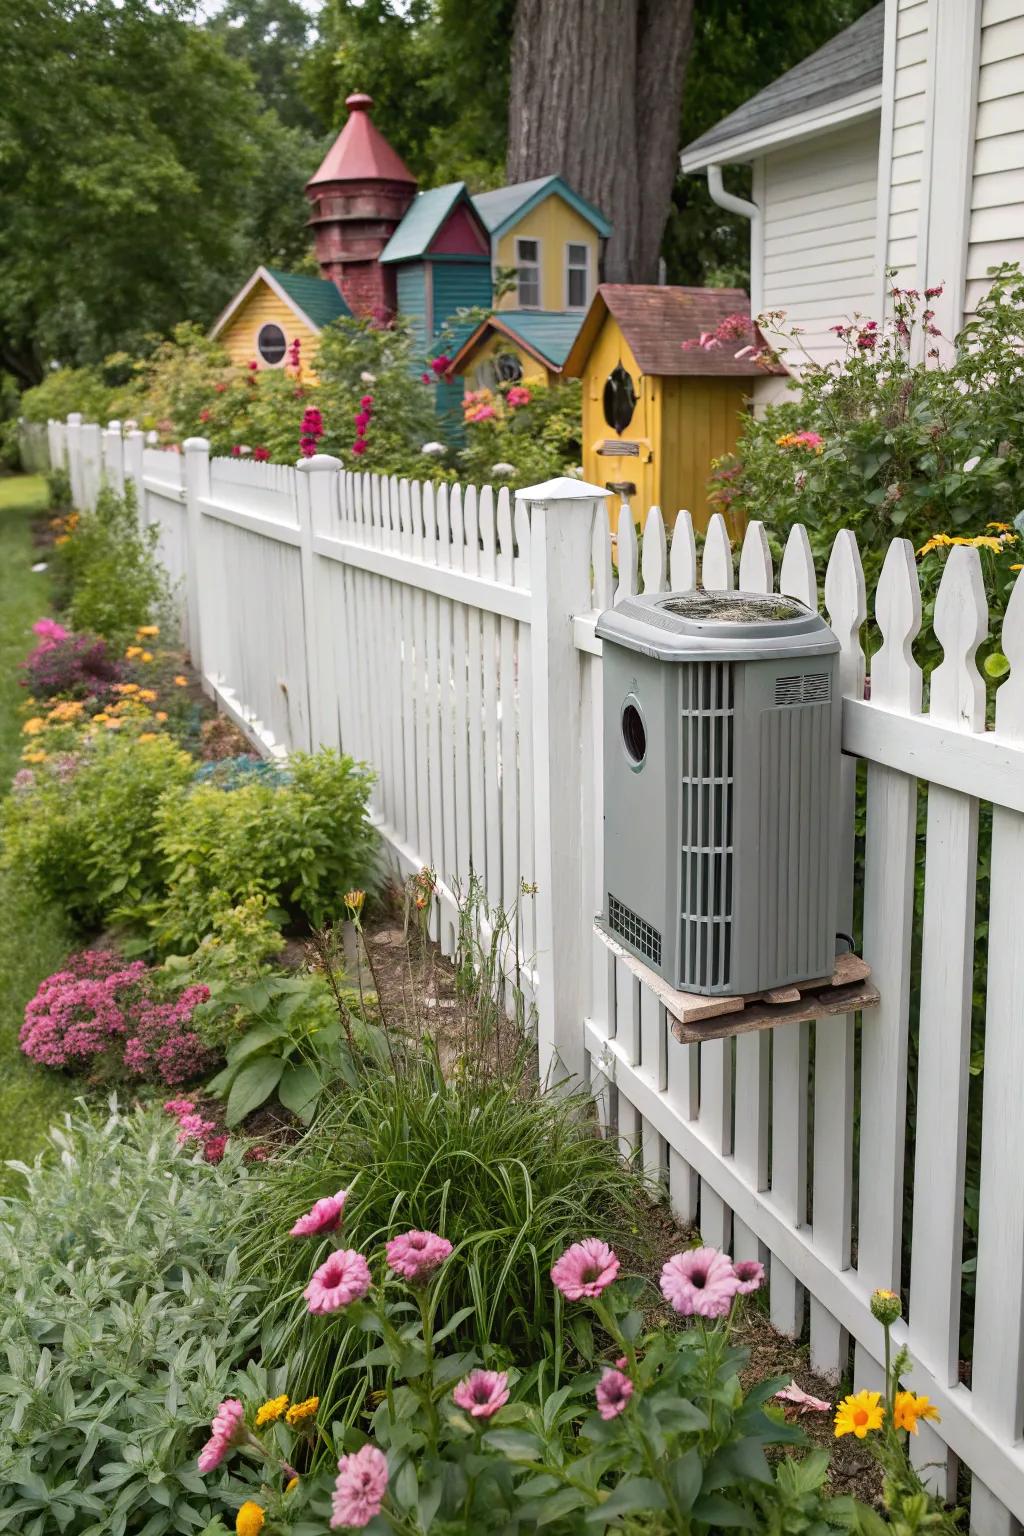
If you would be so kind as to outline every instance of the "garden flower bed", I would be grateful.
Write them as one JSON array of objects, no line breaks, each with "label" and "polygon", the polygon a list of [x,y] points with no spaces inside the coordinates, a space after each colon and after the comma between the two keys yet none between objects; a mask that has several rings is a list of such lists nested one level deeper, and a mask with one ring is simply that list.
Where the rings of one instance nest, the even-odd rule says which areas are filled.
[{"label": "garden flower bed", "polygon": [[[879,1468],[886,1472],[884,1507],[905,1530],[958,1528],[921,1490],[907,1459],[908,1438],[935,1410],[896,1387],[903,1362],[894,1361],[887,1394],[837,1393],[808,1376],[800,1353],[771,1335],[757,1305],[762,1268],[707,1248],[672,1222],[644,1180],[597,1131],[589,1094],[540,1091],[526,1005],[507,962],[517,914],[483,912],[478,888],[465,892],[455,963],[442,960],[427,938],[436,877],[427,869],[390,892],[376,864],[364,769],[329,751],[266,764],[210,713],[171,636],[177,631],[153,548],[135,535],[114,597],[101,579],[126,532],[126,507],[105,492],[96,511],[62,523],[51,549],[63,611],[38,623],[24,669],[21,764],[0,813],[2,876],[34,891],[69,930],[68,951],[26,1005],[19,1046],[38,1069],[76,1082],[87,1103],[52,1134],[50,1154],[18,1168],[22,1191],[0,1205],[0,1527],[45,1536],[53,1519],[68,1536],[326,1532],[645,1532],[882,1530]],[[891,1327],[893,1298],[881,1298],[879,1325]]]}]

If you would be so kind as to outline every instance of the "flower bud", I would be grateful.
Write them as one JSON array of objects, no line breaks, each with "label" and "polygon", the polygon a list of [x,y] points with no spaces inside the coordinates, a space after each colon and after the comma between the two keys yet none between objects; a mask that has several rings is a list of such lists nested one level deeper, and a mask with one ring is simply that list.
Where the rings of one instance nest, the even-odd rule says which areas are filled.
[{"label": "flower bud", "polygon": [[889,1327],[902,1317],[902,1308],[900,1298],[895,1292],[887,1289],[876,1289],[871,1296],[870,1307],[873,1316],[885,1327]]}]

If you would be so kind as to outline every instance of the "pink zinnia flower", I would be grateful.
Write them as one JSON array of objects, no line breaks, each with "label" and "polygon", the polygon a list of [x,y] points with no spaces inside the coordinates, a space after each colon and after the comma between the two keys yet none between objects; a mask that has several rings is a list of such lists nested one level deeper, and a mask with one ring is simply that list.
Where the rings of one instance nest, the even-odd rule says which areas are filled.
[{"label": "pink zinnia flower", "polygon": [[477,1418],[490,1418],[509,1400],[508,1373],[475,1369],[457,1385],[452,1394],[455,1404]]},{"label": "pink zinnia flower", "polygon": [[317,1235],[336,1230],[341,1223],[344,1206],[348,1196],[348,1190],[339,1190],[335,1195],[317,1200],[309,1212],[298,1219],[290,1230],[290,1235],[297,1237]]},{"label": "pink zinnia flower", "polygon": [[388,1242],[386,1252],[388,1267],[413,1284],[421,1283],[429,1279],[437,1268],[449,1257],[452,1251],[451,1242],[431,1232],[413,1230]]},{"label": "pink zinnia flower", "polygon": [[211,1437],[198,1456],[198,1470],[203,1474],[216,1468],[234,1446],[238,1444],[243,1436],[245,1411],[242,1403],[236,1399],[225,1399],[219,1406],[211,1423]]},{"label": "pink zinnia flower", "polygon": [[532,398],[529,390],[522,386],[514,386],[507,391],[506,400],[510,407],[516,408],[528,404]]},{"label": "pink zinnia flower", "polygon": [[607,1244],[596,1238],[588,1238],[571,1246],[560,1257],[550,1271],[552,1281],[567,1299],[575,1301],[599,1296],[617,1277],[620,1265],[617,1257]]},{"label": "pink zinnia flower", "polygon": [[663,1267],[660,1283],[663,1296],[679,1314],[714,1318],[725,1316],[741,1283],[728,1256],[715,1249],[703,1247],[671,1256]]},{"label": "pink zinnia flower", "polygon": [[376,1447],[368,1443],[357,1452],[343,1457],[338,1461],[338,1473],[332,1498],[331,1528],[346,1527],[361,1529],[368,1525],[379,1513],[387,1490],[388,1470],[386,1456]]},{"label": "pink zinnia flower", "polygon": [[609,1368],[605,1370],[595,1390],[595,1394],[599,1415],[604,1420],[611,1420],[623,1411],[634,1391],[634,1384],[621,1370]]},{"label": "pink zinnia flower", "polygon": [[303,1293],[311,1313],[318,1315],[329,1314],[365,1296],[370,1289],[371,1279],[369,1269],[363,1256],[354,1250],[341,1250],[333,1253],[314,1273],[309,1284]]},{"label": "pink zinnia flower", "polygon": [[742,1295],[749,1294],[757,1290],[764,1281],[764,1266],[761,1262],[749,1260],[735,1263],[733,1267],[735,1276],[739,1282],[737,1293]]}]

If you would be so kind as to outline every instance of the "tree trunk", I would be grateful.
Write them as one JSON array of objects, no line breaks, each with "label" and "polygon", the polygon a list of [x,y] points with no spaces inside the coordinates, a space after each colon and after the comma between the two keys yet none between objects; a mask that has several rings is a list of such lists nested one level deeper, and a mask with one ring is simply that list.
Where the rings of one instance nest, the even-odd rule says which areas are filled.
[{"label": "tree trunk", "polygon": [[510,183],[556,173],[604,214],[614,227],[605,252],[604,278],[613,282],[652,282],[657,280],[658,257],[675,177],[683,87],[693,36],[693,0],[517,0],[512,48],[507,172]]}]

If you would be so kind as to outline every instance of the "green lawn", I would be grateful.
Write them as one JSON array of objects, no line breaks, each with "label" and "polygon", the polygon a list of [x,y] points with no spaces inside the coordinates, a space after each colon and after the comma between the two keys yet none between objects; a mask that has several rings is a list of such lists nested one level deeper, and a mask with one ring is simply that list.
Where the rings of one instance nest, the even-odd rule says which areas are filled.
[{"label": "green lawn", "polygon": [[[30,1064],[19,1052],[17,1038],[25,1004],[43,977],[58,968],[70,944],[61,914],[34,901],[31,892],[16,889],[0,876],[0,1191],[10,1186],[11,1176],[1,1163],[8,1158],[30,1160],[42,1143],[47,1127],[75,1097],[76,1087],[69,1081]],[[48,610],[49,588],[46,575],[30,572],[37,557],[31,542],[30,517],[46,507],[46,487],[42,477],[0,478],[0,794],[5,790],[18,766],[23,743],[19,706],[25,695],[19,683],[19,665],[31,644],[30,625]]]}]

